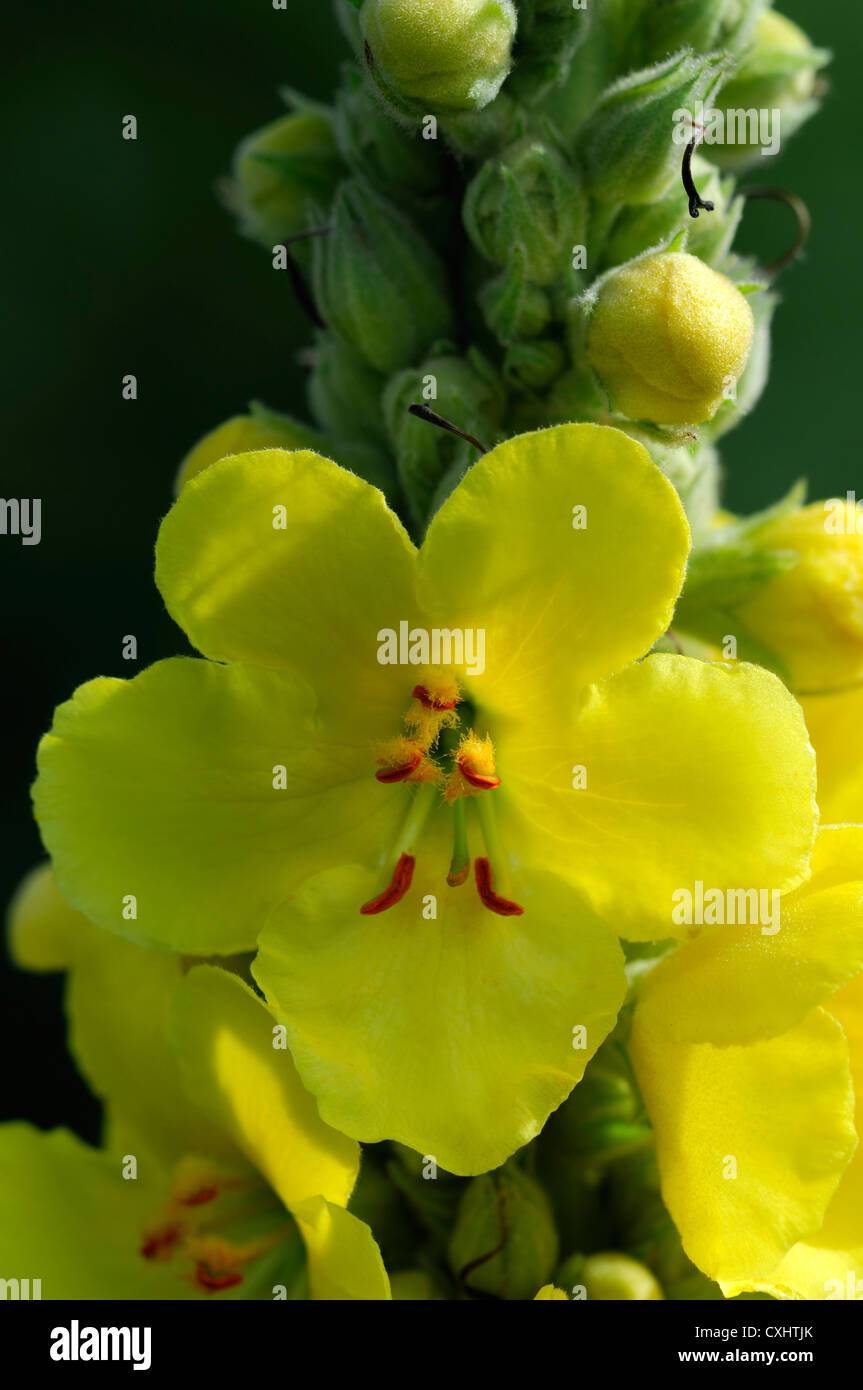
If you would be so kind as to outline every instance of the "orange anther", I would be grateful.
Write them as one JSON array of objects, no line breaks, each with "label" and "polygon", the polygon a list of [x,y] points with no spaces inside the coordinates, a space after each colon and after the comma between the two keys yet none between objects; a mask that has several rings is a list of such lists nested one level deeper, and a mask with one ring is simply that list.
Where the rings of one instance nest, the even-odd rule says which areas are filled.
[{"label": "orange anther", "polygon": [[523,915],[523,909],[520,905],[495,893],[492,886],[492,876],[490,863],[487,858],[478,858],[475,862],[475,878],[479,895],[485,907],[499,915],[506,916]]}]

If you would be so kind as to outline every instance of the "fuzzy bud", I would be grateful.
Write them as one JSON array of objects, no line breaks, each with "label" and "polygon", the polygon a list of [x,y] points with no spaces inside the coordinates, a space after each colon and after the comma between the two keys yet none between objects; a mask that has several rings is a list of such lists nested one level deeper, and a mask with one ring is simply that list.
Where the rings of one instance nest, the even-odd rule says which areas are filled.
[{"label": "fuzzy bud", "polygon": [[650,201],[662,195],[679,176],[682,151],[673,134],[679,126],[681,111],[692,111],[699,102],[705,102],[721,80],[725,60],[714,55],[683,53],[645,70],[628,75],[608,89],[585,124],[579,140],[579,151],[588,189],[600,201],[623,204]]},{"label": "fuzzy bud", "polygon": [[511,1300],[533,1299],[537,1290],[548,1282],[557,1258],[558,1240],[548,1199],[540,1186],[531,1178],[511,1164],[503,1169],[474,1178],[464,1192],[449,1244],[449,1266],[467,1294],[473,1291]]},{"label": "fuzzy bud", "polygon": [[687,253],[671,252],[647,255],[607,274],[590,293],[587,346],[590,361],[615,410],[631,419],[649,421],[658,425],[694,426],[711,419],[725,398],[731,397],[748,358],[754,334],[754,316],[747,301],[732,281]]},{"label": "fuzzy bud", "polygon": [[337,193],[331,217],[332,231],[314,242],[314,287],[317,304],[328,327],[372,367],[387,374],[413,363],[436,339],[449,336],[453,323],[446,278],[442,263],[407,217],[359,179],[343,183]]},{"label": "fuzzy bud", "polygon": [[584,242],[587,208],[575,170],[557,150],[540,140],[526,139],[508,149],[499,159],[484,164],[467,189],[463,213],[465,225],[474,245],[491,262],[502,267],[508,264],[514,247],[522,251],[524,273],[530,282],[544,287],[565,276],[570,266],[573,245]]},{"label": "fuzzy bud", "polygon": [[330,115],[322,108],[313,107],[286,115],[248,136],[237,149],[233,162],[232,179],[224,190],[225,201],[238,217],[240,232],[269,248],[306,229],[309,205],[329,202],[344,170],[336,144]]},{"label": "fuzzy bud", "polygon": [[482,110],[497,94],[511,69],[511,50],[518,22],[513,0],[367,0],[360,16],[369,71],[386,97],[403,113],[416,116],[431,112]]}]

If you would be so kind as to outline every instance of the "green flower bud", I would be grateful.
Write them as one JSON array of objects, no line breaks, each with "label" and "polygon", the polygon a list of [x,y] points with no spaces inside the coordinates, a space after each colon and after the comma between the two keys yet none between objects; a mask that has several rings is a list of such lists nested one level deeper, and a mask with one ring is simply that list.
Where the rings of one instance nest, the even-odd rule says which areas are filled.
[{"label": "green flower bud", "polygon": [[374,368],[388,374],[414,362],[435,340],[449,336],[453,327],[446,276],[441,262],[406,216],[361,181],[353,179],[342,184],[337,193],[331,218],[332,230],[329,236],[316,238],[314,249],[314,286],[316,300],[327,326]]},{"label": "green flower bud", "polygon": [[703,52],[719,48],[736,52],[748,42],[760,14],[770,0],[663,0],[646,11],[642,28],[645,61],[655,61],[685,48]]},{"label": "green flower bud", "polygon": [[282,117],[250,135],[238,146],[233,163],[233,177],[223,190],[226,203],[237,216],[241,233],[270,248],[291,235],[306,229],[308,207],[315,203],[328,204],[345,169],[337,148],[330,114],[321,107],[307,107]]},{"label": "green flower bud", "polygon": [[506,345],[518,339],[532,338],[542,333],[551,321],[552,307],[547,293],[528,280],[524,272],[524,252],[516,246],[506,270],[482,287],[478,296],[486,322],[499,341]]},{"label": "green flower bud", "polygon": [[748,302],[731,280],[684,252],[650,254],[609,273],[592,288],[584,306],[588,309],[587,344],[588,357],[615,410],[633,420],[645,420],[660,425],[697,425],[712,418],[725,398],[731,395],[747,361],[754,334],[754,317]]},{"label": "green flower bud", "polygon": [[628,1255],[616,1251],[585,1256],[578,1254],[570,1257],[561,1265],[555,1277],[555,1284],[570,1291],[584,1289],[587,1299],[603,1301],[637,1301],[664,1300],[663,1290],[651,1270]]},{"label": "green flower bud", "polygon": [[552,89],[538,104],[538,111],[552,122],[564,139],[566,149],[571,146],[578,131],[606,89],[618,75],[631,69],[638,61],[630,61],[634,40],[639,31],[642,9],[647,0],[602,0],[602,4],[589,3],[582,24],[587,27],[583,39],[577,48],[562,82]]},{"label": "green flower bud", "polygon": [[393,377],[384,394],[385,415],[397,460],[398,476],[408,500],[414,523],[421,528],[429,520],[433,500],[443,479],[452,479],[451,488],[476,459],[476,451],[467,441],[412,416],[408,408],[412,403],[427,405],[490,448],[498,434],[504,402],[502,387],[496,373],[478,351],[471,349],[465,357],[437,357]]},{"label": "green flower bud", "polygon": [[354,52],[358,54],[362,54],[363,41],[359,13],[360,5],[354,0],[334,0],[334,8],[337,21],[341,30]]},{"label": "green flower bud", "polygon": [[583,244],[587,217],[587,203],[581,191],[575,170],[558,151],[537,139],[524,139],[506,151],[499,159],[485,163],[467,189],[463,210],[464,224],[476,248],[497,266],[507,266],[514,247],[521,248],[526,279],[543,287],[569,274],[574,244]]},{"label": "green flower bud", "polygon": [[720,263],[728,254],[743,212],[743,200],[734,196],[734,182],[729,178],[722,178],[716,168],[696,154],[690,162],[693,178],[702,198],[714,202],[714,211],[692,219],[680,186],[676,183],[661,197],[649,203],[638,204],[624,208],[614,222],[602,250],[602,269],[622,264],[661,244],[669,244],[682,230],[687,232],[686,249],[708,264]]},{"label": "green flower bud", "polygon": [[356,68],[349,67],[336,101],[334,127],[339,149],[347,165],[378,190],[405,202],[426,199],[437,191],[441,182],[443,158],[440,141],[423,139],[421,132],[408,130],[394,122],[364,81]]},{"label": "green flower bud", "polygon": [[389,1147],[393,1155],[387,1163],[387,1176],[404,1197],[415,1219],[430,1241],[432,1248],[443,1255],[466,1185],[465,1181],[437,1167],[433,1160],[397,1143],[391,1143]]},{"label": "green flower bud", "polygon": [[582,1080],[561,1107],[550,1117],[543,1135],[543,1147],[556,1147],[574,1159],[590,1158],[594,1163],[642,1145],[650,1132],[641,1100],[633,1084],[628,1068],[623,1065],[618,1049],[602,1049],[589,1066]]},{"label": "green flower bud", "polygon": [[388,437],[382,403],[382,396],[387,378],[372,368],[349,347],[331,333],[324,331],[318,333],[313,355],[314,364],[307,386],[309,404],[316,421],[331,435],[338,438],[351,438],[388,445]]},{"label": "green flower bud", "polygon": [[566,360],[564,348],[553,338],[512,344],[505,355],[503,367],[503,377],[513,388],[532,392],[544,390],[563,373]]},{"label": "green flower bud", "polygon": [[478,110],[489,104],[497,94],[511,69],[511,50],[518,22],[513,0],[367,0],[360,16],[369,70],[385,96],[402,112],[416,116],[432,112]]},{"label": "green flower bud", "polygon": [[533,1299],[538,1289],[548,1282],[558,1256],[558,1238],[549,1201],[539,1184],[511,1164],[503,1169],[474,1178],[464,1191],[449,1245],[449,1265],[465,1293],[484,1293],[510,1300]]},{"label": "green flower bud", "polygon": [[574,54],[587,35],[592,13],[591,6],[575,9],[572,0],[520,0],[517,60],[508,88],[519,101],[534,101],[550,87],[563,82],[567,77]]},{"label": "green flower bud", "polygon": [[[725,143],[709,143],[705,147],[711,159],[722,166],[739,170],[765,157],[761,131],[750,130],[748,118],[742,122],[748,138],[745,143],[731,143],[728,138],[732,112],[779,113],[778,127],[774,117],[772,122],[776,140],[789,138],[817,109],[817,72],[831,60],[829,52],[814,47],[803,30],[775,10],[768,10],[758,20],[752,45],[733,79],[723,87],[716,100],[716,107],[724,113]],[[734,128],[736,134],[742,123],[735,117]]]},{"label": "green flower bud", "polygon": [[682,148],[673,138],[682,110],[692,111],[697,103],[707,101],[723,75],[726,60],[717,56],[685,53],[674,56],[650,68],[630,74],[608,89],[583,127],[578,147],[589,193],[601,201],[624,204],[650,201],[662,195],[680,175]]},{"label": "green flower bud", "polygon": [[536,1150],[536,1176],[550,1200],[562,1247],[569,1249],[588,1249],[603,1248],[615,1238],[602,1195],[603,1167],[592,1162],[590,1156],[582,1158],[573,1155],[550,1139],[546,1141],[544,1131]]},{"label": "green flower bud", "polygon": [[307,449],[326,453],[326,445],[322,436],[310,427],[285,416],[269,410],[257,403],[252,403],[249,415],[232,417],[209,432],[198,441],[182,460],[175,481],[175,494],[179,492],[191,479],[215,462],[230,455],[264,449],[281,448],[290,450]]}]

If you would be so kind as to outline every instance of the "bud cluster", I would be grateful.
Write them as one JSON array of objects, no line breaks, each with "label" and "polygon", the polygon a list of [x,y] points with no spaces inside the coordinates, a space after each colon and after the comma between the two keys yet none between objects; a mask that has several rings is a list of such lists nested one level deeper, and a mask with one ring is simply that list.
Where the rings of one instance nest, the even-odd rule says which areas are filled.
[{"label": "bud cluster", "polygon": [[[717,488],[703,485],[706,471],[717,477],[716,439],[754,405],[765,383],[773,296],[750,262],[733,251],[744,206],[731,171],[752,160],[752,150],[698,142],[697,116],[735,104],[778,106],[786,135],[812,114],[825,54],[763,0],[678,0],[658,6],[631,0],[577,6],[566,0],[338,0],[337,13],[354,52],[330,108],[290,95],[294,110],[241,143],[226,194],[244,232],[289,258],[295,275],[303,276],[318,330],[308,360],[310,411],[335,458],[361,445],[353,465],[386,488],[417,536],[477,453],[456,436],[429,438],[430,428],[406,416],[409,404],[422,402],[489,447],[512,433],[553,423],[589,420],[615,424],[640,438],[679,488],[695,527],[708,526]],[[693,218],[680,172],[683,154],[700,203]],[[677,133],[685,116],[695,144],[684,153]]]}]

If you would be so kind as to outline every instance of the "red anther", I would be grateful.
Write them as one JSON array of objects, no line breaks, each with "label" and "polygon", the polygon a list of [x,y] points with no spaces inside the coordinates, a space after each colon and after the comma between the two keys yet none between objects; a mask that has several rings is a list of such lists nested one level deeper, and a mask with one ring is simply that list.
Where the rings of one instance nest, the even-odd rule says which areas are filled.
[{"label": "red anther", "polygon": [[458,766],[463,776],[472,786],[480,790],[493,790],[500,786],[501,778],[497,776],[485,776],[475,772],[465,760],[458,760]]},{"label": "red anther", "polygon": [[219,1190],[216,1186],[199,1190],[183,1199],[183,1205],[188,1206],[197,1206],[205,1204],[215,1199],[219,1194]]},{"label": "red anther", "polygon": [[158,1258],[176,1244],[180,1236],[180,1231],[178,1227],[170,1227],[149,1237],[141,1247],[139,1252],[142,1257],[148,1260]]},{"label": "red anther", "polygon": [[372,915],[384,911],[397,904],[403,898],[410,888],[413,876],[415,864],[415,857],[404,853],[400,857],[397,864],[390,885],[380,895],[363,905],[360,910],[362,915]]},{"label": "red anther", "polygon": [[495,893],[492,886],[492,878],[490,862],[487,858],[477,858],[475,862],[475,879],[480,898],[486,908],[500,915],[506,916],[523,915],[524,909],[518,904]]},{"label": "red anther", "polygon": [[394,769],[380,768],[375,774],[378,781],[385,784],[392,784],[404,781],[419,767],[423,759],[423,753],[421,749],[408,763]]},{"label": "red anther", "polygon": [[196,1267],[196,1281],[203,1288],[209,1292],[223,1291],[236,1286],[243,1282],[244,1276],[240,1273],[214,1274],[200,1261]]},{"label": "red anther", "polygon": [[455,709],[459,702],[457,697],[445,702],[436,696],[432,696],[424,686],[418,685],[413,688],[412,697],[418,700],[425,708],[440,711],[449,711]]}]

